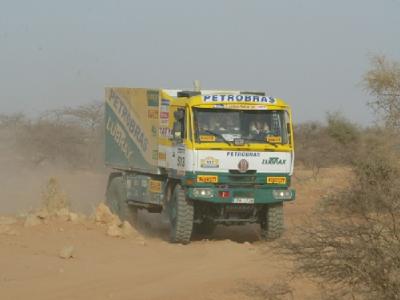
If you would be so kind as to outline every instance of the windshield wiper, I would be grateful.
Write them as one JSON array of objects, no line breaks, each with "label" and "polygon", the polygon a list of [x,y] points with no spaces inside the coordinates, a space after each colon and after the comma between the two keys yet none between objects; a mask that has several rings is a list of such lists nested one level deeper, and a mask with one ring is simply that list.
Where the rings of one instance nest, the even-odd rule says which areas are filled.
[{"label": "windshield wiper", "polygon": [[233,145],[229,142],[231,141],[229,141],[223,137],[224,136],[216,132],[208,130],[205,130],[205,132],[213,135],[220,138],[229,145]]}]

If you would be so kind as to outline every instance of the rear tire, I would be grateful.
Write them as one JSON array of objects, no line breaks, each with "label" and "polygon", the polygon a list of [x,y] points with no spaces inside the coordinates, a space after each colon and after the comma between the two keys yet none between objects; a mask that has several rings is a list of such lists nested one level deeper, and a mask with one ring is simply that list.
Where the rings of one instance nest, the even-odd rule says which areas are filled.
[{"label": "rear tire", "polygon": [[111,212],[118,216],[121,221],[127,221],[135,227],[137,220],[137,208],[130,206],[127,202],[126,194],[127,195],[126,189],[126,185],[123,179],[122,174],[116,175],[118,174],[111,174],[110,177],[106,195],[106,205],[110,208]]},{"label": "rear tire", "polygon": [[170,241],[174,243],[179,243],[186,244],[190,242],[190,240],[193,228],[193,224],[194,210],[193,205],[187,198],[184,190],[179,184],[176,185],[171,198],[169,205],[169,215],[171,227],[170,236]]},{"label": "rear tire", "polygon": [[261,230],[261,238],[265,240],[273,240],[279,238],[283,234],[284,228],[284,221],[283,206],[283,202],[279,203],[271,204],[266,207],[265,212],[261,216],[260,224]]}]

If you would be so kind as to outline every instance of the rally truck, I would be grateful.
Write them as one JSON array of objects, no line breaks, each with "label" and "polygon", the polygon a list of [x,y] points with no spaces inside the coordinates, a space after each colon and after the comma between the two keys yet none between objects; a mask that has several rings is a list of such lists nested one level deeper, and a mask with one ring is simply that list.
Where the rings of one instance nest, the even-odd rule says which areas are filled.
[{"label": "rally truck", "polygon": [[260,236],[264,239],[275,239],[281,236],[284,229],[283,202],[295,200],[295,192],[290,186],[294,160],[294,151],[291,109],[282,99],[268,96],[260,92],[204,90],[178,90],[135,88],[106,88],[105,119],[105,164],[115,170],[109,176],[106,195],[106,202],[110,209],[122,219],[135,224],[139,208],[168,216],[170,227],[170,242],[188,244],[193,234],[210,235],[217,225],[239,225],[257,222],[260,226]]}]

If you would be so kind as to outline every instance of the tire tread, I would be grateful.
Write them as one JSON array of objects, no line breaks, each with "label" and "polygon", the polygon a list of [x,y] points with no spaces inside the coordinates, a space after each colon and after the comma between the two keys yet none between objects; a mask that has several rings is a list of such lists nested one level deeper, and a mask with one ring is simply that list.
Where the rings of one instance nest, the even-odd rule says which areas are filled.
[{"label": "tire tread", "polygon": [[272,204],[267,207],[264,218],[263,222],[261,225],[261,237],[265,240],[273,240],[277,239],[281,237],[284,231],[284,220],[283,207],[283,203],[278,203],[276,204]]},{"label": "tire tread", "polygon": [[193,221],[194,211],[193,204],[186,199],[186,195],[184,190],[178,184],[175,188],[176,198],[176,221],[175,228],[171,229],[174,231],[171,237],[172,242],[177,243],[181,243],[185,244],[189,243],[192,234],[193,226]]}]

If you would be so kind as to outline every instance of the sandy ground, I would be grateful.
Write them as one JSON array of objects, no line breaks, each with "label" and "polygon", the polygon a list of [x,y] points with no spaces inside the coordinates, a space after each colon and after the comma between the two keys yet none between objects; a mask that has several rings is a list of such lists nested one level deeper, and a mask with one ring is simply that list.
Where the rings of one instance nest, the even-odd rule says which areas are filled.
[{"label": "sandy ground", "polygon": [[[21,217],[16,224],[7,225],[11,231],[0,231],[0,299],[206,299],[265,299],[254,287],[265,288],[272,284],[286,281],[292,268],[291,262],[272,250],[274,243],[259,242],[257,226],[235,227],[219,227],[209,240],[196,240],[188,245],[169,244],[166,240],[168,229],[158,216],[141,214],[139,233],[127,238],[114,238],[106,235],[106,228],[90,220],[83,220],[76,223],[59,220],[50,220],[45,224],[25,228]],[[11,177],[1,174],[0,215],[17,215],[40,205],[42,188],[50,176],[56,176],[71,201],[73,210],[91,214],[96,205],[103,200],[106,175],[87,172],[57,172],[53,169],[38,173],[25,170]],[[296,201],[285,205],[287,234],[310,213],[318,198],[326,192],[346,183],[348,171],[340,169],[323,170],[318,180],[304,180],[308,173],[300,170],[294,183],[298,197]],[[315,287],[305,279],[296,279],[288,283],[293,289],[294,299],[315,299],[318,294]],[[59,258],[59,250],[71,244],[75,250],[75,258],[65,259]]]}]

